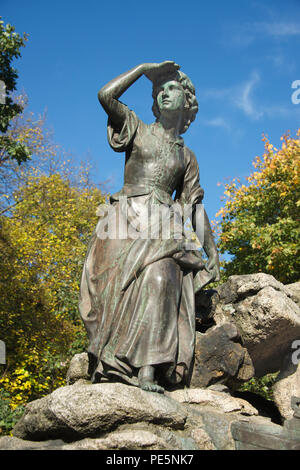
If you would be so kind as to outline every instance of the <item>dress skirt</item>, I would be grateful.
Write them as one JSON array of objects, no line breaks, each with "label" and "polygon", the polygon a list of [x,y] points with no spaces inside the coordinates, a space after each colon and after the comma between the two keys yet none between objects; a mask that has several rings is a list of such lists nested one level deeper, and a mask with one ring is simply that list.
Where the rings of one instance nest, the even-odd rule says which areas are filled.
[{"label": "dress skirt", "polygon": [[[166,214],[154,217],[152,209],[163,208],[153,194],[127,198],[125,207],[122,201],[115,201],[102,213],[89,245],[82,275],[79,310],[89,336],[89,346],[88,350],[92,382],[99,382],[103,377],[120,380],[133,385],[138,385],[137,377],[139,368],[146,365],[154,365],[162,380],[177,382],[187,382],[190,376],[194,352],[195,334],[194,275],[193,271],[184,271],[174,255],[185,252],[186,240],[180,216],[173,209]],[[122,231],[125,226],[127,231],[125,235]],[[163,232],[169,226],[168,234]],[[133,226],[133,233],[129,233]]]}]

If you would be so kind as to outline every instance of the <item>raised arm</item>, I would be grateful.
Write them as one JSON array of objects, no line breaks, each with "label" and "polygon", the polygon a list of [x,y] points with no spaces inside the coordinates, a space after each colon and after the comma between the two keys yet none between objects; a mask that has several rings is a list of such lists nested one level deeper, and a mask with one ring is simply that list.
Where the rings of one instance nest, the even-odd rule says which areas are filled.
[{"label": "raised arm", "polygon": [[115,78],[105,85],[98,93],[98,98],[105,111],[114,123],[121,127],[126,117],[124,108],[118,100],[119,97],[139,78],[144,74],[145,64],[141,64]]},{"label": "raised arm", "polygon": [[123,125],[126,115],[124,107],[117,99],[138,79],[143,75],[144,75],[152,81],[156,78],[158,74],[167,72],[165,70],[178,70],[179,66],[171,61],[166,61],[159,64],[153,63],[149,63],[141,64],[115,78],[105,85],[98,93],[98,98],[105,111],[113,122],[121,127]]}]

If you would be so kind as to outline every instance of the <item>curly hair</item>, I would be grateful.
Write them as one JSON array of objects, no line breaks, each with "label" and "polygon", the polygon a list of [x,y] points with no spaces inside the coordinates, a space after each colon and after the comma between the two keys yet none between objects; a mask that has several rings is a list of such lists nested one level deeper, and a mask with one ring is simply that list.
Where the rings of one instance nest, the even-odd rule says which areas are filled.
[{"label": "curly hair", "polygon": [[173,74],[169,74],[164,76],[160,76],[153,84],[152,96],[154,100],[152,108],[153,113],[157,120],[159,119],[160,113],[157,103],[157,97],[159,90],[160,85],[164,82],[174,80],[180,83],[183,88],[185,94],[186,102],[184,110],[184,117],[182,126],[180,130],[180,134],[184,133],[188,129],[190,125],[195,119],[196,115],[198,111],[198,103],[195,94],[195,88],[193,84],[187,75],[179,70]]}]

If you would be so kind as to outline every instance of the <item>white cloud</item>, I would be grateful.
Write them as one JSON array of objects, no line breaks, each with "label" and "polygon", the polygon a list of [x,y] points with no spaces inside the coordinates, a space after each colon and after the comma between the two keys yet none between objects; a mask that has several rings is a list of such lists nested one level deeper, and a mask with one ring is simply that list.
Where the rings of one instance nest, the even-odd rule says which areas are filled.
[{"label": "white cloud", "polygon": [[260,78],[257,72],[254,72],[248,81],[237,88],[233,101],[237,107],[241,109],[245,114],[254,119],[258,119],[262,117],[263,113],[253,101],[252,92],[255,86],[260,80]]},{"label": "white cloud", "polygon": [[228,131],[232,128],[231,127],[227,121],[222,117],[215,117],[215,118],[208,120],[205,121],[205,124],[211,127],[217,127],[222,128]]},{"label": "white cloud", "polygon": [[254,28],[259,32],[267,34],[273,36],[291,36],[300,35],[300,23],[290,22],[263,22],[254,24]]},{"label": "white cloud", "polygon": [[[248,116],[254,119],[259,119],[262,114],[254,103],[252,93],[255,86],[260,80],[260,78],[257,72],[253,72],[249,80],[239,85],[227,88],[211,89],[203,90],[199,95],[199,101],[208,99],[223,100],[227,101],[236,108],[240,109]],[[217,118],[211,122],[211,125],[228,127],[226,121],[222,118]]]},{"label": "white cloud", "polygon": [[230,25],[230,32],[229,30],[229,26],[226,27],[226,42],[230,41],[231,44],[240,47],[246,47],[262,37],[263,36],[267,36],[278,39],[286,39],[291,37],[300,36],[300,22],[290,21],[267,21],[263,22],[246,23],[238,25]]},{"label": "white cloud", "polygon": [[[237,85],[225,88],[202,90],[198,97],[199,102],[203,101],[214,100],[224,101],[228,103],[230,107],[237,109],[252,120],[258,120],[264,117],[274,118],[275,117],[289,117],[294,116],[295,119],[299,120],[300,106],[291,106],[290,103],[286,105],[277,104],[275,99],[274,104],[266,104],[259,102],[257,98],[255,98],[255,90],[261,83],[261,78],[258,72],[254,71],[250,76],[249,79]],[[229,131],[232,127],[226,118],[218,116],[209,120],[209,119],[202,123],[209,126],[223,128]],[[291,95],[293,90],[291,88]]]}]

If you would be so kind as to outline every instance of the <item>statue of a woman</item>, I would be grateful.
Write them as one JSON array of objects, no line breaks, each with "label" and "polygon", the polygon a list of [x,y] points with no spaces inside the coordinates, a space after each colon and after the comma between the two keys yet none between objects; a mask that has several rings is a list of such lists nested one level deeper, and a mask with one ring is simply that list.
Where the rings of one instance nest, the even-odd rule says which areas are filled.
[{"label": "statue of a woman", "polygon": [[[185,145],[181,136],[195,118],[198,108],[194,87],[189,79],[173,61],[168,61],[158,64],[147,63],[140,65],[112,80],[99,91],[98,98],[108,116],[108,138],[110,146],[117,152],[125,152],[124,186],[121,191],[110,197],[110,207],[114,209],[118,223],[115,237],[101,236],[106,218],[101,216],[89,246],[82,275],[80,303],[80,312],[89,336],[89,368],[92,381],[99,382],[103,379],[123,382],[138,386],[145,390],[163,392],[165,384],[186,384],[190,376],[195,344],[195,292],[201,286],[219,278],[219,260],[206,211],[196,211],[203,198],[203,191],[199,183],[199,171],[195,156]],[[118,99],[142,74],[153,82],[153,111],[157,120],[149,126],[143,122]],[[208,258],[205,267],[197,250],[191,251],[185,237],[180,210],[173,209],[176,205],[182,208],[187,204],[192,208],[191,221],[197,235],[201,229],[204,235],[203,248]],[[135,216],[140,216],[141,223],[135,230],[140,236],[123,236],[119,226],[128,224]],[[166,224],[164,217],[153,219],[151,210],[156,207],[170,208],[167,212],[169,231],[168,236],[161,236]]]}]

